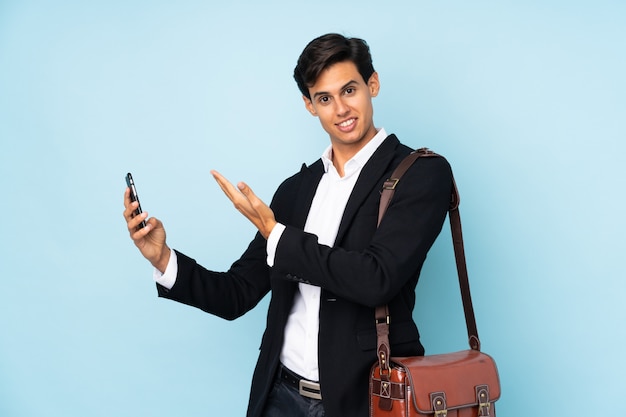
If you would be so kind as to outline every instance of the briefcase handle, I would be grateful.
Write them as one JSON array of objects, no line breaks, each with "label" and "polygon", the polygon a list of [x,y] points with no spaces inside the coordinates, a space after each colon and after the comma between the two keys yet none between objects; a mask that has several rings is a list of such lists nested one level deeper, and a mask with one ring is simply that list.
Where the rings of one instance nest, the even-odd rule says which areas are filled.
[{"label": "briefcase handle", "polygon": [[[472,350],[480,351],[480,345],[470,291],[462,233],[460,216],[458,207],[460,201],[456,184],[453,177],[453,183],[449,211],[448,211],[457,268],[466,324],[467,328],[469,345]],[[421,157],[442,157],[426,148],[420,148],[408,155],[396,168],[389,179],[383,184],[379,208],[378,225],[380,223],[391,201],[398,183],[403,175],[416,160]],[[376,324],[378,340],[378,355],[381,372],[388,369],[388,359],[390,355],[390,348],[388,336],[389,332],[389,312],[387,304],[376,308]]]}]

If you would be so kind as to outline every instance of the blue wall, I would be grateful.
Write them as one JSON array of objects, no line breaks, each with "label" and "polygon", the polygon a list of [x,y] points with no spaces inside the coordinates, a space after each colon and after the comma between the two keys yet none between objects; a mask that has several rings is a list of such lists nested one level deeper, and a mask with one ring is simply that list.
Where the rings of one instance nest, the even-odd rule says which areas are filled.
[{"label": "blue wall", "polygon": [[[242,252],[254,229],[231,207],[209,175],[216,168],[232,180],[246,180],[266,201],[283,178],[317,158],[329,140],[305,109],[290,75],[298,55],[309,39],[333,30],[369,40],[383,88],[375,103],[375,121],[413,147],[428,146],[450,159],[463,197],[461,208],[474,301],[484,350],[497,358],[504,392],[498,406],[502,416],[549,415],[583,415],[582,404],[595,415],[611,414],[626,389],[624,278],[624,214],[626,115],[626,5],[620,1],[387,1],[252,2],[154,1],[45,2],[3,0],[0,4],[0,232],[0,416],[241,416],[264,322],[265,304],[236,322],[224,322],[193,309],[156,298],[150,268],[129,241],[121,214],[125,172],[133,171],[145,210],[165,221],[169,242],[214,269],[224,269]],[[424,268],[415,315],[430,353],[464,349],[466,341],[449,237],[445,228]]]}]

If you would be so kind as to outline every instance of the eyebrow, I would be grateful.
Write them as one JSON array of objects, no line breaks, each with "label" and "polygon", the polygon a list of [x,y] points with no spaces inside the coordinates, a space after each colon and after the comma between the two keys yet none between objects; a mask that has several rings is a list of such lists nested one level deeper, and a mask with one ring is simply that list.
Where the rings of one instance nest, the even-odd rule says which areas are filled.
[{"label": "eyebrow", "polygon": [[[352,84],[356,84],[359,83],[355,80],[350,80],[350,81],[343,85],[340,89],[340,90],[344,90],[345,89]],[[316,92],[313,96],[313,98],[317,98],[317,97],[331,94],[328,92],[323,91],[321,92]]]}]

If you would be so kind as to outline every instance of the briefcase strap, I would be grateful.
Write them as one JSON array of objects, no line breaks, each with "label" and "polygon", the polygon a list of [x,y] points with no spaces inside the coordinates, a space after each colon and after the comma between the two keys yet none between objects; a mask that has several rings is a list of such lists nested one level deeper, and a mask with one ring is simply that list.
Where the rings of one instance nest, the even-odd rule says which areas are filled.
[{"label": "briefcase strap", "polygon": [[[449,212],[449,218],[460,287],[468,336],[469,347],[474,350],[480,351],[480,345],[470,291],[462,233],[460,216],[458,207],[460,200],[454,177],[453,182]],[[442,157],[426,148],[420,148],[413,152],[404,159],[393,172],[390,178],[384,183],[381,195],[379,210],[378,223],[379,225],[395,193],[395,189],[403,175],[416,160],[421,157]],[[381,372],[388,371],[388,362],[390,354],[390,347],[388,338],[389,330],[389,314],[388,305],[376,307],[376,324],[378,340],[378,355]]]}]

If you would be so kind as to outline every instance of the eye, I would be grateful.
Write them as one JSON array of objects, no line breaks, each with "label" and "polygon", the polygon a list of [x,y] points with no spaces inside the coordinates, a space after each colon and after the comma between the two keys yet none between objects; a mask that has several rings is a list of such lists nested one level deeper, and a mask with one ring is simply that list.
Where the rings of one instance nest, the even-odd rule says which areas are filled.
[{"label": "eye", "polygon": [[344,90],[344,94],[347,95],[351,95],[355,93],[356,89],[353,87],[348,87]]},{"label": "eye", "polygon": [[320,104],[328,104],[330,101],[330,97],[328,96],[320,96],[318,100]]}]

